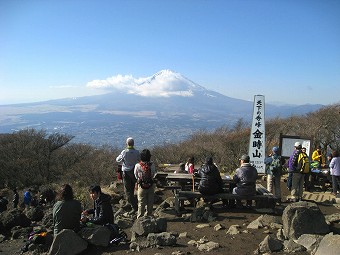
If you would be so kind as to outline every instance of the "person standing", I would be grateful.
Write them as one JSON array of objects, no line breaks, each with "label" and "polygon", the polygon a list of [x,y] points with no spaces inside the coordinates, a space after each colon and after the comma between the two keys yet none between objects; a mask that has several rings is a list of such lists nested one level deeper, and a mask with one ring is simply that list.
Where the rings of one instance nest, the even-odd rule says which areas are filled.
[{"label": "person standing", "polygon": [[281,202],[281,185],[280,187],[282,173],[283,165],[284,161],[283,163],[281,156],[278,155],[279,148],[277,147],[273,147],[272,150],[272,154],[270,154],[268,158],[265,159],[266,168],[267,180],[267,187],[268,191],[272,193],[276,196],[279,203]]},{"label": "person standing", "polygon": [[325,160],[323,155],[322,154],[321,147],[320,145],[318,146],[317,147],[315,151],[313,151],[312,156],[312,160],[318,162],[318,168],[320,168],[324,167],[325,163]]},{"label": "person standing", "polygon": [[13,208],[17,208],[19,200],[19,195],[16,188],[14,189],[13,190],[13,194],[14,192],[13,197],[13,201],[12,199],[13,204]]},{"label": "person standing", "polygon": [[337,195],[340,190],[340,161],[339,152],[338,150],[334,150],[332,153],[332,159],[329,166],[330,166],[331,171],[332,175],[332,181],[333,195],[337,196]]},{"label": "person standing", "polygon": [[137,180],[137,192],[138,206],[137,219],[145,215],[145,207],[146,209],[146,216],[152,216],[153,207],[154,201],[155,187],[156,185],[153,179],[156,173],[155,166],[151,161],[151,152],[147,149],[145,149],[140,152],[141,161],[135,165],[134,173]]},{"label": "person standing", "polygon": [[[249,196],[256,195],[256,181],[258,176],[257,169],[253,166],[250,163],[250,157],[247,155],[242,155],[240,159],[240,166],[236,171],[234,176],[233,179],[236,185],[236,186],[233,190],[233,194],[235,194],[243,196]],[[247,207],[251,207],[252,201],[253,200],[248,200],[247,199],[246,204]],[[240,207],[242,206],[241,201],[237,200],[237,206]]]},{"label": "person standing", "polygon": [[135,214],[136,213],[138,209],[137,204],[137,200],[134,194],[136,179],[134,173],[134,168],[136,164],[140,161],[140,155],[139,151],[134,148],[134,140],[132,137],[128,137],[126,141],[127,148],[123,150],[120,154],[116,159],[117,162],[122,164],[123,179],[124,189],[125,195],[128,202],[131,206],[132,208],[130,212],[128,213],[133,214]]},{"label": "person standing", "polygon": [[296,202],[302,199],[304,183],[304,177],[303,173],[301,173],[299,168],[298,167],[298,162],[299,156],[301,152],[302,146],[300,142],[295,142],[294,147],[295,148],[289,160],[289,170],[292,174],[292,186],[291,195],[292,199],[291,200],[292,202]]},{"label": "person standing", "polygon": [[32,198],[31,189],[27,190],[24,194],[24,204],[26,208],[30,208],[32,202]]},{"label": "person standing", "polygon": [[79,231],[80,227],[81,211],[82,211],[81,207],[81,203],[77,200],[74,199],[73,191],[72,187],[68,184],[64,184],[60,189],[57,196],[58,201],[54,204],[53,209],[53,225],[54,235],[57,235],[61,230],[66,229],[71,229],[75,231],[75,232]]},{"label": "person standing", "polygon": [[109,224],[113,224],[114,222],[114,217],[112,208],[111,203],[111,196],[102,192],[100,186],[96,185],[92,185],[89,189],[90,196],[93,201],[93,208],[85,210],[81,213],[85,216],[87,216],[92,213],[93,217],[89,218],[86,217],[82,218],[83,223],[84,222],[90,222],[94,224],[102,225]]}]

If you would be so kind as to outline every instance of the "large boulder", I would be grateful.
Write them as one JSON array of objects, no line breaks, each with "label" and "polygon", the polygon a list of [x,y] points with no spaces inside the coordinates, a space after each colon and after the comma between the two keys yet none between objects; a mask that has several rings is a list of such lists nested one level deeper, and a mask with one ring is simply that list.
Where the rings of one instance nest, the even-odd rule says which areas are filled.
[{"label": "large boulder", "polygon": [[286,239],[290,239],[297,240],[301,235],[306,234],[324,234],[329,233],[329,227],[327,224],[324,216],[317,205],[311,202],[299,201],[301,202],[293,203],[287,206],[283,212],[282,218],[284,233]]},{"label": "large boulder", "polygon": [[44,216],[44,212],[42,208],[39,206],[35,207],[31,207],[26,213],[26,216],[32,221],[40,221],[42,220]]},{"label": "large boulder", "polygon": [[78,254],[82,252],[87,249],[88,243],[72,230],[68,229],[65,229],[61,231],[55,236],[49,251],[49,255],[73,255]]},{"label": "large boulder", "polygon": [[23,212],[18,209],[11,209],[13,210],[9,210],[0,214],[0,221],[5,229],[9,230],[15,226],[28,227],[31,225],[31,222]]},{"label": "large boulder", "polygon": [[166,232],[167,227],[167,223],[166,219],[162,218],[158,218],[156,219],[152,217],[144,216],[146,217],[141,217],[137,219],[132,227],[132,232],[140,236],[146,236],[151,233],[155,233]]},{"label": "large boulder", "polygon": [[331,233],[325,236],[324,236],[319,245],[315,253],[315,255],[336,254],[339,254],[340,248],[340,235],[333,235],[333,233]]},{"label": "large boulder", "polygon": [[86,227],[81,229],[78,233],[81,237],[90,243],[96,246],[99,246],[106,247],[109,245],[110,241],[111,232],[107,227],[99,225],[95,225],[92,227]]}]

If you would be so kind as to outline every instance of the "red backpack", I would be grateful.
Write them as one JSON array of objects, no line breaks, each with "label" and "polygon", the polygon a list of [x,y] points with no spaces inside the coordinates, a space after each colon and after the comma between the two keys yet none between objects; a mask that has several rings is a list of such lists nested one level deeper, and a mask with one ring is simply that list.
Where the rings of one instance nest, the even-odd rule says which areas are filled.
[{"label": "red backpack", "polygon": [[151,167],[152,163],[150,162],[141,162],[143,161],[139,162],[140,166],[142,167],[142,171],[139,173],[138,178],[138,183],[142,189],[148,189],[152,186],[154,181],[153,181],[151,173]]}]

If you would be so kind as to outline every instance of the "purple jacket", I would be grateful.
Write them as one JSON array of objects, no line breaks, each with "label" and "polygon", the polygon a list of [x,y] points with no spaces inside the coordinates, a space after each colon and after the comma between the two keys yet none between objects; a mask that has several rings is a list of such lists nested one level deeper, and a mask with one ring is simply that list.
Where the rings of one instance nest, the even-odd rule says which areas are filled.
[{"label": "purple jacket", "polygon": [[288,172],[298,172],[296,168],[297,168],[298,164],[298,158],[301,151],[299,150],[294,150],[292,154],[289,159],[288,164]]}]

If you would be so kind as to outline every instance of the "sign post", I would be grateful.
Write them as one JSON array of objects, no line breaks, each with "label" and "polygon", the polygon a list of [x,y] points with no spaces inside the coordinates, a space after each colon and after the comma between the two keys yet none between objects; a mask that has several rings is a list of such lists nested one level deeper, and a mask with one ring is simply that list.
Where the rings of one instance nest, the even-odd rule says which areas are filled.
[{"label": "sign post", "polygon": [[265,167],[264,160],[266,155],[265,152],[265,102],[264,95],[254,95],[254,102],[252,122],[250,137],[249,148],[248,152],[250,159],[250,163],[252,163],[259,173],[265,173]]}]

